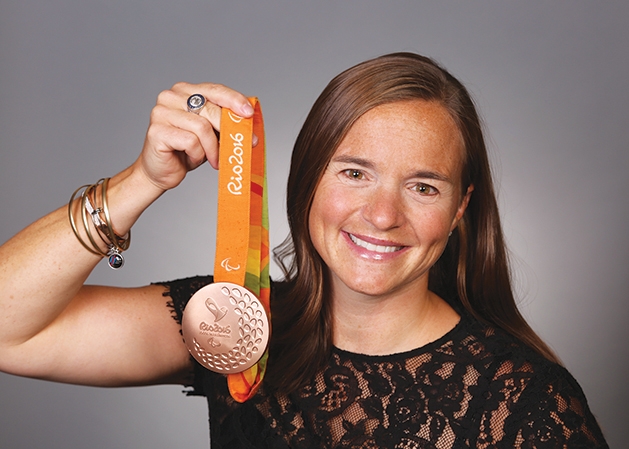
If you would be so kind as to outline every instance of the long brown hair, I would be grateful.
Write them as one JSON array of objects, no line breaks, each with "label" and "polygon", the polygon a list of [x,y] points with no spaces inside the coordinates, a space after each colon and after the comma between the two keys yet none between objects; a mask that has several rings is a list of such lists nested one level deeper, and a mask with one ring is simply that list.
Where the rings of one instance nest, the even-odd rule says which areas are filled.
[{"label": "long brown hair", "polygon": [[287,190],[287,207],[290,235],[275,251],[275,256],[283,270],[287,283],[277,285],[272,306],[274,328],[266,382],[269,388],[287,392],[296,390],[327,362],[332,345],[331,313],[328,298],[327,269],[311,243],[308,226],[310,209],[318,182],[341,141],[358,118],[374,107],[391,102],[417,99],[440,102],[451,114],[463,136],[466,154],[462,174],[463,195],[471,184],[474,188],[467,209],[441,257],[429,272],[429,289],[450,301],[457,301],[481,322],[500,327],[520,339],[550,360],[557,361],[556,356],[528,325],[518,311],[512,292],[509,266],[481,124],[472,99],[463,85],[431,59],[411,53],[394,53],[361,63],[341,73],[329,83],[314,104],[298,136],[293,151]]}]

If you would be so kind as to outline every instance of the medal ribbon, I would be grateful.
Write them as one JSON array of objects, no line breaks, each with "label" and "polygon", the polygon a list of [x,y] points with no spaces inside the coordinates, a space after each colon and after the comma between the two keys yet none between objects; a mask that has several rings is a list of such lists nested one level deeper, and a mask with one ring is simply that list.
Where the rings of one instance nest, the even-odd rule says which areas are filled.
[{"label": "medal ribbon", "polygon": [[[270,321],[269,233],[264,128],[262,113],[258,99],[254,97],[249,99],[254,109],[254,115],[250,118],[242,118],[226,108],[222,109],[219,155],[218,223],[214,278],[214,282],[231,282],[242,286],[254,293],[263,305]],[[231,373],[227,375],[230,394],[237,402],[244,402],[255,394],[264,376],[269,350],[265,350],[264,354],[258,362],[250,368],[240,373]],[[258,137],[258,143],[254,148],[252,142],[253,133]]]}]

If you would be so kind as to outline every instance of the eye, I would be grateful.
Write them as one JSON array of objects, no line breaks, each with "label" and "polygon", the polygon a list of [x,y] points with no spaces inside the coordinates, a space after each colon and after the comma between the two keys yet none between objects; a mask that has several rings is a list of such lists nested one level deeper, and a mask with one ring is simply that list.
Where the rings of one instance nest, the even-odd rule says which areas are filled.
[{"label": "eye", "polygon": [[361,180],[365,178],[365,174],[360,170],[356,169],[348,169],[343,171],[344,175],[353,180]]},{"label": "eye", "polygon": [[423,183],[418,183],[413,186],[412,190],[413,190],[422,195],[429,196],[437,195],[439,192],[436,188],[430,185]]}]

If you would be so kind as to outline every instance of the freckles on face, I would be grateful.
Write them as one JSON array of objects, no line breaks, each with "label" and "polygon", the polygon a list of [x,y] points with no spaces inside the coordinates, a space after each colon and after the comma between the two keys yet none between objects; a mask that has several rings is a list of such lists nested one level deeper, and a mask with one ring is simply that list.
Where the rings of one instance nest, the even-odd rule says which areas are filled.
[{"label": "freckles on face", "polygon": [[356,121],[336,150],[316,189],[309,217],[309,227],[312,243],[330,270],[333,285],[368,294],[381,294],[402,288],[427,284],[427,272],[443,251],[450,231],[462,216],[466,203],[461,194],[461,170],[464,151],[461,135],[447,110],[439,103],[414,100],[382,105],[370,110]]}]

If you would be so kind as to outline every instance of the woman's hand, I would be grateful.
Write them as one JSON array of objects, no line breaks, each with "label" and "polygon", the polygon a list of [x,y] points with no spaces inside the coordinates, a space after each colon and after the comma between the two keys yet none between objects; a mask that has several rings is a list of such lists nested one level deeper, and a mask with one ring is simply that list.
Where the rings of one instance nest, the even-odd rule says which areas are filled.
[{"label": "woman's hand", "polygon": [[[199,84],[177,83],[171,89],[161,92],[151,113],[150,122],[142,153],[132,168],[141,170],[150,182],[163,191],[176,187],[184,178],[188,171],[194,170],[206,160],[215,168],[218,168],[218,141],[217,134],[220,130],[221,107],[228,108],[247,118],[253,114],[253,109],[245,96],[223,85],[207,83]],[[187,98],[194,94],[202,94],[206,99],[206,103],[198,115],[187,110]]]}]

